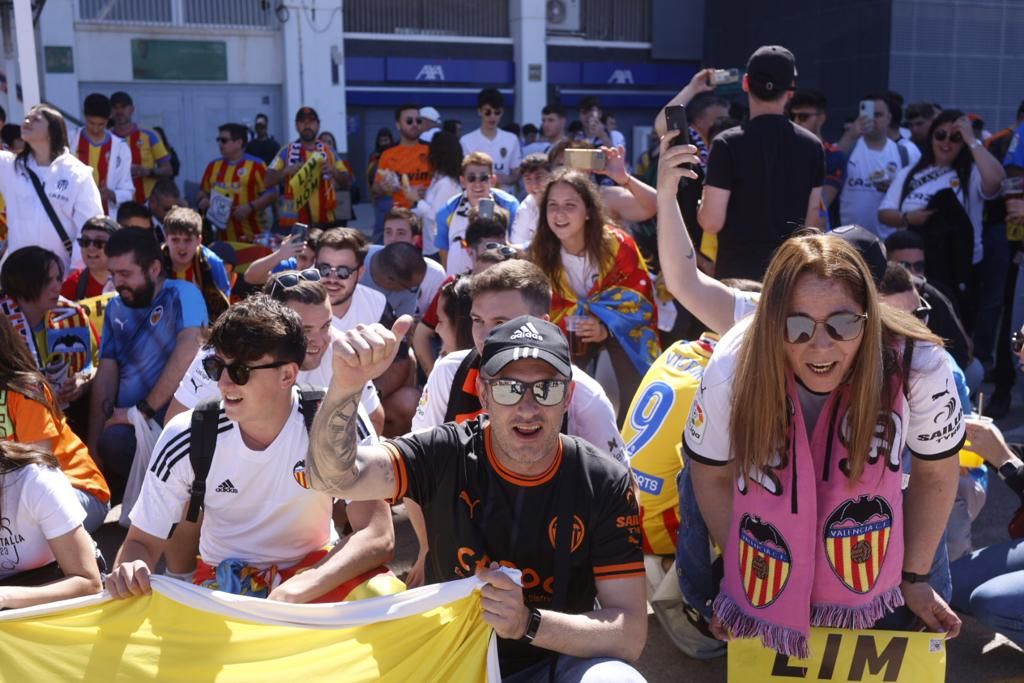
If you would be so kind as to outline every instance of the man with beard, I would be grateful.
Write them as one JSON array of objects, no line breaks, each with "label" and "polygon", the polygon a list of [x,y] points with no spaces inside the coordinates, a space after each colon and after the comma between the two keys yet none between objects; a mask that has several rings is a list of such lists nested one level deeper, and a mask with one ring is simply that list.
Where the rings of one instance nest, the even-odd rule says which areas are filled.
[{"label": "man with beard", "polygon": [[133,121],[134,107],[132,98],[125,92],[119,91],[111,94],[110,101],[114,134],[128,142],[131,154],[130,172],[135,188],[134,200],[143,203],[148,199],[159,179],[172,179],[173,173],[170,154],[160,136],[153,130],[139,128]]},{"label": "man with beard", "polygon": [[[320,121],[317,113],[312,107],[304,106],[299,109],[295,118],[295,126],[300,138],[281,148],[271,163],[266,173],[264,186],[268,188],[283,184],[279,207],[280,211],[279,226],[288,230],[298,221],[313,227],[327,228],[336,225],[335,210],[337,203],[335,192],[335,182],[349,182],[348,172],[343,162],[339,161],[331,148],[318,140]],[[308,202],[298,205],[294,190],[289,182],[314,154],[322,154],[321,177],[317,187],[309,196]]]},{"label": "man with beard", "polygon": [[395,108],[395,125],[400,137],[399,143],[387,149],[381,154],[373,184],[374,192],[380,195],[390,194],[395,207],[410,208],[417,201],[424,198],[427,189],[431,182],[433,172],[428,161],[428,147],[419,140],[422,121],[417,104],[403,104]]},{"label": "man with beard", "polygon": [[92,389],[88,443],[89,448],[104,469],[116,503],[122,497],[136,449],[135,434],[127,410],[134,406],[147,418],[161,422],[167,405],[199,346],[200,328],[207,323],[206,306],[199,290],[190,282],[167,280],[159,247],[151,231],[140,228],[123,228],[112,235],[106,246],[109,270],[118,294],[108,304],[104,321],[98,370]]}]

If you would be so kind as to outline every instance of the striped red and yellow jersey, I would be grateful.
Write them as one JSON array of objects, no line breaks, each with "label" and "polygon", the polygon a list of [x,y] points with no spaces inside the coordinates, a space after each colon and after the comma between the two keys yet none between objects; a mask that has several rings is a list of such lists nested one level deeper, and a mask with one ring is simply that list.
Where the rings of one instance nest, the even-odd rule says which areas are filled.
[{"label": "striped red and yellow jersey", "polygon": [[[135,126],[131,132],[125,138],[130,147],[132,164],[142,166],[148,169],[156,168],[159,162],[171,158],[168,151],[159,135],[154,130],[142,129]],[[136,191],[134,200],[140,203],[145,203],[157,181],[155,177],[140,177],[133,178]]]},{"label": "striped red and yellow jersey", "polygon": [[311,150],[303,146],[301,142],[296,141],[282,148],[275,157],[269,166],[270,170],[280,171],[291,165],[305,163],[311,153],[322,152],[327,159],[318,189],[311,196],[308,204],[302,207],[296,207],[292,190],[286,180],[282,185],[282,192],[279,206],[280,210],[279,225],[283,228],[287,228],[299,221],[308,224],[327,223],[335,221],[335,209],[337,205],[334,182],[330,170],[335,168],[342,171],[352,172],[346,163],[338,160],[334,152],[329,147],[318,142],[315,148]]},{"label": "striped red and yellow jersey", "polygon": [[[103,141],[97,145],[83,132],[79,132],[78,141],[75,152],[78,159],[93,169],[93,178],[98,188],[109,187],[108,178],[114,140],[113,134],[107,131]],[[109,208],[107,200],[101,197],[104,213],[109,215]]]},{"label": "striped red and yellow jersey", "polygon": [[[265,191],[265,177],[267,168],[263,161],[253,155],[245,154],[240,160],[233,162],[220,158],[208,164],[201,180],[201,190],[206,193],[218,192],[231,197],[233,208],[247,204],[259,198]],[[217,237],[231,241],[250,242],[263,231],[262,212],[255,209],[245,220],[238,220],[232,217],[228,221],[225,231]]]}]

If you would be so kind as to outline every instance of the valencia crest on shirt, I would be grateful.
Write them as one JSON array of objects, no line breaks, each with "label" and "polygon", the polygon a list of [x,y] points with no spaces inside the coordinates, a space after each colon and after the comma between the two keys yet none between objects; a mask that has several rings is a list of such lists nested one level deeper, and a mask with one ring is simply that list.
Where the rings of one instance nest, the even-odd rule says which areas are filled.
[{"label": "valencia crest on shirt", "polygon": [[786,587],[791,568],[791,555],[786,541],[775,526],[749,514],[743,514],[739,526],[739,562],[745,596],[753,608],[763,608],[772,604]]},{"label": "valencia crest on shirt", "polygon": [[858,593],[867,593],[873,588],[882,568],[892,530],[893,520],[892,508],[884,498],[863,495],[855,499],[848,500],[839,505],[827,519],[823,533],[826,553],[829,563],[836,575],[848,589]]},{"label": "valencia crest on shirt", "polygon": [[296,482],[304,489],[309,489],[310,487],[306,472],[306,464],[304,459],[296,462],[293,467],[293,476]]}]

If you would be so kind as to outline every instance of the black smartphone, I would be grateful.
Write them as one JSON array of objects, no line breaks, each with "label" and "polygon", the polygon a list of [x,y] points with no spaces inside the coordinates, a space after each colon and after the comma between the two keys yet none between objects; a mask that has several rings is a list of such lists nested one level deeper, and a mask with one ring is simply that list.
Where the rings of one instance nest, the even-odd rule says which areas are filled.
[{"label": "black smartphone", "polygon": [[494,215],[494,208],[495,204],[492,199],[486,198],[479,200],[477,210],[478,216],[483,219],[491,219]]},{"label": "black smartphone", "polygon": [[309,225],[302,223],[295,223],[291,232],[292,242],[304,243],[308,240]]},{"label": "black smartphone", "polygon": [[[681,105],[672,105],[665,108],[666,125],[668,131],[678,130],[679,134],[672,141],[671,146],[686,145],[691,144],[686,107]],[[680,188],[684,187],[689,181],[686,177],[680,179]],[[684,167],[692,170],[692,164],[683,164]]]}]

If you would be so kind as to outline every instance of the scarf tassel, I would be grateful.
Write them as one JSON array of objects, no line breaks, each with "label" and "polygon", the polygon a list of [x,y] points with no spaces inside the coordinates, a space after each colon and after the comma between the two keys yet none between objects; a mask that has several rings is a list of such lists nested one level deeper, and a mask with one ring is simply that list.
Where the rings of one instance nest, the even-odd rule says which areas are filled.
[{"label": "scarf tassel", "polygon": [[728,628],[732,636],[739,638],[750,638],[759,637],[764,647],[769,648],[783,654],[805,660],[810,657],[809,641],[807,635],[795,630],[760,620],[745,614],[732,599],[721,591],[714,601],[713,611]]},{"label": "scarf tassel", "polygon": [[816,604],[812,606],[811,624],[815,626],[855,630],[870,629],[875,623],[887,614],[904,605],[903,596],[898,586],[880,594],[863,606],[855,607],[830,604]]}]

